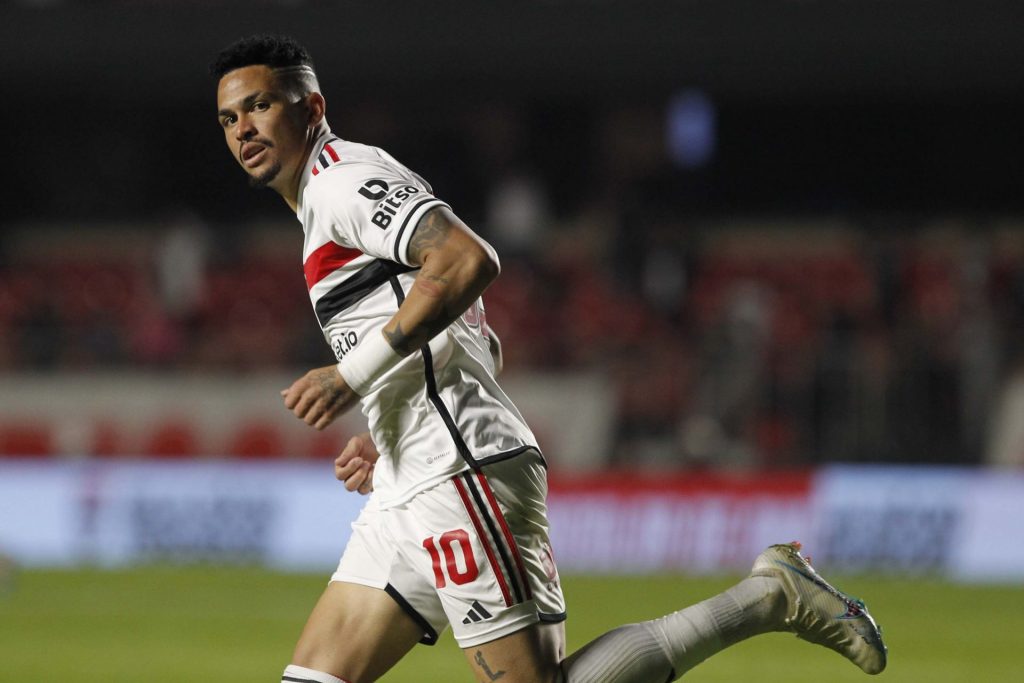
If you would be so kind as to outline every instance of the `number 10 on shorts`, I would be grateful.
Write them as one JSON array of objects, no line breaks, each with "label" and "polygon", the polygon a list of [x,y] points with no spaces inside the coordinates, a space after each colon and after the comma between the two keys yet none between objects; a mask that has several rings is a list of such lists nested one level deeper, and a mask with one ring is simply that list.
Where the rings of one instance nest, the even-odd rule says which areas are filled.
[{"label": "number 10 on shorts", "polygon": [[[447,579],[457,585],[463,585],[476,579],[478,575],[478,568],[474,557],[469,535],[464,529],[458,529],[445,532],[439,536],[435,542],[435,537],[429,537],[423,540],[422,544],[429,554],[432,562],[436,588],[445,588],[446,582],[445,569],[447,573]],[[444,567],[441,560],[442,554],[444,558]]]}]

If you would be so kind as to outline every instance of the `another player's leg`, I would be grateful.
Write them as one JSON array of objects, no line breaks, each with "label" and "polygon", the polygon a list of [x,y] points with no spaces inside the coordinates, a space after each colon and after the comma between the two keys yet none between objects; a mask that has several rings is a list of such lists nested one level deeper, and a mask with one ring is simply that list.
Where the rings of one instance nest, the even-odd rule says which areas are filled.
[{"label": "another player's leg", "polygon": [[601,636],[571,655],[562,665],[564,680],[570,683],[662,683],[676,679],[712,655],[751,636],[778,630],[785,621],[786,599],[779,581],[772,577],[751,576],[717,596],[655,620],[622,626]]},{"label": "another player's leg", "polygon": [[310,615],[295,650],[291,664],[285,671],[281,681],[291,683],[360,683],[377,679],[395,665],[423,636],[423,629],[383,590],[346,582],[335,581],[330,583]]},{"label": "another player's leg", "polygon": [[826,582],[799,553],[799,543],[771,546],[757,558],[750,576],[720,595],[656,620],[622,627],[600,637],[569,657],[562,667],[567,683],[664,681],[673,680],[717,652],[751,636],[767,632],[789,630],[801,638],[834,650],[870,674],[880,673],[886,666],[886,650],[879,630],[863,602],[845,595]]}]

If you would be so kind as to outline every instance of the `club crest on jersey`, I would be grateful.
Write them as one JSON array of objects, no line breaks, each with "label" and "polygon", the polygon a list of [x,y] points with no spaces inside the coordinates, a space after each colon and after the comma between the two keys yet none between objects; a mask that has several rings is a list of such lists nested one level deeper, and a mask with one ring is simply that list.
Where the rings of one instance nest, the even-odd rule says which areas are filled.
[{"label": "club crest on jersey", "polygon": [[550,545],[546,543],[542,543],[540,557],[542,565],[549,582],[558,585],[559,579],[557,568]]},{"label": "club crest on jersey", "polygon": [[381,200],[377,206],[377,211],[371,216],[371,222],[382,229],[387,229],[400,208],[408,199],[422,191],[413,185],[403,185],[391,192],[388,183],[381,179],[370,179],[359,188],[358,193],[365,198],[376,201]]}]

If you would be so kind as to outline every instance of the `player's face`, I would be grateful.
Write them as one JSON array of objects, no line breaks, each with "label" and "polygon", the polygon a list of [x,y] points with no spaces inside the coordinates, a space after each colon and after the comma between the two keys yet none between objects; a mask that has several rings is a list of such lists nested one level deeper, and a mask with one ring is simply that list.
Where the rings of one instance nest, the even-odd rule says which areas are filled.
[{"label": "player's face", "polygon": [[263,65],[254,65],[237,69],[226,74],[221,78],[218,88],[218,116],[228,147],[250,178],[250,184],[256,187],[269,186],[281,192],[305,160],[305,147],[308,131],[308,113],[303,101],[293,102],[279,83],[273,69]]}]

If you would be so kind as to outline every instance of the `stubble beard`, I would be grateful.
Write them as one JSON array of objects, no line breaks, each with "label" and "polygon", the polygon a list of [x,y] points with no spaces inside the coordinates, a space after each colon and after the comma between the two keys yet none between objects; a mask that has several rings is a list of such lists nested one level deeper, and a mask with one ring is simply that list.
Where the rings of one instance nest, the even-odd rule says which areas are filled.
[{"label": "stubble beard", "polygon": [[251,188],[261,189],[267,187],[278,175],[282,168],[280,162],[274,162],[268,169],[257,175],[249,175],[249,182]]}]

